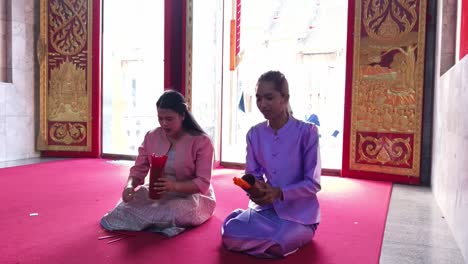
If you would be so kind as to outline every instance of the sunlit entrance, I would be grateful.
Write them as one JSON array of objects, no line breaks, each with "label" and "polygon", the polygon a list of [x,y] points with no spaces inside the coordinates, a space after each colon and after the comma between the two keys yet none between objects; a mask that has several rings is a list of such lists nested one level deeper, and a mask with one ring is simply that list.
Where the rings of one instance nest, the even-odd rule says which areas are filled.
[{"label": "sunlit entrance", "polygon": [[141,143],[146,132],[157,126],[156,109],[155,102],[164,89],[164,67],[163,63],[164,53],[164,1],[144,0],[127,1],[123,0],[103,0],[103,9],[103,154],[136,155],[138,147]]},{"label": "sunlit entrance", "polygon": [[[342,153],[342,141],[345,79],[347,24],[347,1],[337,0],[303,0],[299,1],[263,0],[261,1],[242,1],[241,14],[240,50],[236,69],[230,72],[229,67],[224,67],[224,76],[230,81],[225,81],[223,86],[222,145],[221,160],[225,162],[241,163],[245,162],[245,135],[250,127],[264,120],[255,103],[255,86],[259,75],[269,70],[278,70],[284,73],[289,82],[292,109],[294,116],[298,119],[314,123],[318,126],[321,138],[322,168],[341,169]],[[231,17],[231,6],[225,4],[225,16]],[[224,60],[229,62],[229,53],[224,53]],[[229,43],[225,38],[224,44]],[[229,30],[225,23],[225,30]]]}]

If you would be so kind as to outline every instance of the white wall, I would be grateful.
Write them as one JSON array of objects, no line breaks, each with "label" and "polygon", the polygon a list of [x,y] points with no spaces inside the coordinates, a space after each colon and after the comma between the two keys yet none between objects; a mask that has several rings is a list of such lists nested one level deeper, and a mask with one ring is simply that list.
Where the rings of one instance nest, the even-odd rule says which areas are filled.
[{"label": "white wall", "polygon": [[35,109],[34,76],[34,62],[35,56],[34,33],[34,0],[15,0],[11,1],[11,19],[7,25],[11,27],[11,73],[11,83],[0,83],[0,161],[6,161],[22,159],[34,157],[38,157],[39,153],[35,151],[35,126],[34,113]]},{"label": "white wall", "polygon": [[437,20],[435,58],[433,118],[431,184],[433,193],[437,202],[440,207],[465,260],[468,261],[468,226],[466,222],[468,218],[468,88],[468,57],[461,61],[455,62],[455,45],[451,46],[452,40],[456,39],[457,7],[459,1],[453,0],[437,1]]},{"label": "white wall", "polygon": [[439,79],[438,84],[435,89],[434,100],[434,107],[432,173],[432,188],[436,199],[448,223],[456,241],[466,261],[468,261],[468,164],[468,55],[465,58],[456,64]]}]

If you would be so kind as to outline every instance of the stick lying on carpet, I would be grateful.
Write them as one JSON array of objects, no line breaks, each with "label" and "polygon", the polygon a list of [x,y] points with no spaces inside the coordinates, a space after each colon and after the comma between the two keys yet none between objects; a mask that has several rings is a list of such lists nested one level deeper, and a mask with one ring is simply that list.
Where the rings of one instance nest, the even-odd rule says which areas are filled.
[{"label": "stick lying on carpet", "polygon": [[111,238],[115,238],[107,242],[107,244],[113,243],[121,240],[126,238],[133,237],[134,237],[134,235],[124,234],[116,233],[118,234],[102,236],[98,237],[98,240],[102,240]]}]

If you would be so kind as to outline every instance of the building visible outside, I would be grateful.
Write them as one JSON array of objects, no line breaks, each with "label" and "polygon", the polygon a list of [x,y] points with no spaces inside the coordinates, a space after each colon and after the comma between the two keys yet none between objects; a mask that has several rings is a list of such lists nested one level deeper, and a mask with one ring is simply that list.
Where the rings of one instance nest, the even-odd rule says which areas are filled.
[{"label": "building visible outside", "polygon": [[104,1],[103,42],[103,153],[135,155],[147,131],[158,126],[156,107],[156,102],[164,89],[164,66],[163,62],[164,52],[164,1],[144,0],[127,1],[123,0],[110,0]]}]

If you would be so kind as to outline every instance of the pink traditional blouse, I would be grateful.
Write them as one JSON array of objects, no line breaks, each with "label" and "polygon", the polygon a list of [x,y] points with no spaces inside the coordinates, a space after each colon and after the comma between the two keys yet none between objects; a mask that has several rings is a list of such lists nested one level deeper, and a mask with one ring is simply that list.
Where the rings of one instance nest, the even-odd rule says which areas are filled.
[{"label": "pink traditional blouse", "polygon": [[[214,193],[211,184],[214,148],[210,139],[207,135],[192,135],[185,132],[175,144],[174,148],[175,154],[174,162],[175,176],[178,181],[191,180],[199,189],[201,194],[214,197]],[[130,170],[129,175],[140,179],[142,184],[150,168],[150,158],[153,153],[159,156],[168,154],[171,145],[162,129],[159,127],[146,133],[143,143],[142,143],[138,150],[138,155],[134,165]]]}]

